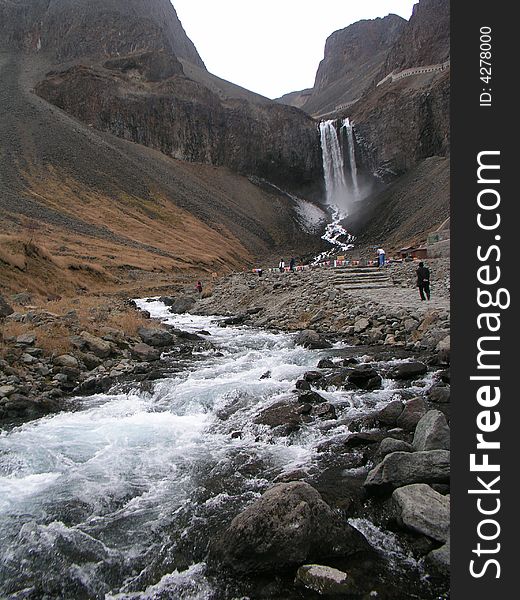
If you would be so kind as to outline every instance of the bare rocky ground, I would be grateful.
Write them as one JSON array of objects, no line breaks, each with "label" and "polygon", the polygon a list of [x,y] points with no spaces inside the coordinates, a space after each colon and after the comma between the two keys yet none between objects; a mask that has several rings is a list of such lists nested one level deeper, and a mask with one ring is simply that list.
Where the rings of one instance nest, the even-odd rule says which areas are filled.
[{"label": "bare rocky ground", "polygon": [[316,268],[294,273],[267,272],[261,276],[251,273],[235,274],[217,281],[211,296],[197,303],[196,311],[205,314],[233,315],[236,322],[291,331],[311,329],[318,333],[334,335],[354,345],[368,344],[378,346],[404,348],[409,350],[449,352],[450,303],[449,259],[428,260],[432,275],[432,293],[430,301],[421,301],[415,283],[416,262],[393,263],[381,270],[376,268],[356,269]]},{"label": "bare rocky ground", "polygon": [[100,393],[138,383],[145,389],[154,381],[184,368],[185,360],[191,360],[193,352],[212,347],[203,337],[180,331],[151,320],[148,312],[138,310],[132,301],[106,297],[60,301],[41,306],[31,306],[31,294],[18,294],[13,296],[14,308],[0,296],[0,427],[13,425],[51,413],[74,408],[74,397]]}]

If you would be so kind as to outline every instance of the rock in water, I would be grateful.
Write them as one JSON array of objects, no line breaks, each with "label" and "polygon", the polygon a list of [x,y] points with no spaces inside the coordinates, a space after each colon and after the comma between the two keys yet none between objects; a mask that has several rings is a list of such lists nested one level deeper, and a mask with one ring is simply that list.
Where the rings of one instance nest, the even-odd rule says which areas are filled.
[{"label": "rock in water", "polygon": [[295,581],[295,584],[301,584],[307,588],[316,592],[321,595],[332,596],[344,596],[346,594],[356,593],[356,587],[352,579],[345,573],[336,569],[327,566],[317,565],[304,565],[298,569]]},{"label": "rock in water", "polygon": [[365,484],[367,490],[377,493],[383,493],[397,488],[415,483],[448,483],[450,475],[450,452],[445,450],[434,450],[426,452],[395,452],[387,455],[382,462],[369,472]]},{"label": "rock in water", "polygon": [[388,378],[398,380],[406,380],[413,379],[426,374],[427,370],[427,366],[423,363],[418,361],[408,362],[400,364],[392,368],[387,374]]},{"label": "rock in water", "polygon": [[391,496],[398,513],[398,519],[406,528],[429,537],[439,542],[447,542],[449,537],[450,519],[450,501],[449,496],[443,496],[425,484],[413,484],[395,490]]},{"label": "rock in water", "polygon": [[187,312],[192,308],[195,303],[195,299],[191,297],[184,297],[176,299],[174,303],[170,307],[170,312],[174,314],[183,314]]},{"label": "rock in water", "polygon": [[445,544],[437,549],[432,551],[427,555],[425,560],[427,565],[437,571],[443,575],[448,575],[450,571],[450,555],[451,551],[450,542],[450,537]]},{"label": "rock in water", "polygon": [[331,344],[322,336],[313,330],[304,330],[299,333],[295,338],[295,343],[309,349],[321,349],[330,348]]},{"label": "rock in water", "polygon": [[238,573],[276,572],[285,570],[309,561],[320,561],[334,557],[343,557],[371,549],[362,534],[348,524],[324,502],[319,493],[312,486],[303,482],[279,483],[266,491],[262,497],[233,519],[230,525],[213,545],[210,551],[210,560],[222,564]]}]

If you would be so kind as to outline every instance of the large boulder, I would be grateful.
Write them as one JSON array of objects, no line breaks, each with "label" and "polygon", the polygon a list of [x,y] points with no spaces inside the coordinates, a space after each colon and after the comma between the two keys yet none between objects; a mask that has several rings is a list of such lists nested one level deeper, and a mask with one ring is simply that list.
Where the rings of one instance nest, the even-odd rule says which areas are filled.
[{"label": "large boulder", "polygon": [[404,407],[403,403],[399,400],[392,400],[382,409],[377,413],[376,418],[380,423],[385,425],[394,426],[401,415],[403,411]]},{"label": "large boulder", "polygon": [[262,410],[254,419],[254,424],[265,425],[273,428],[278,427],[283,427],[285,433],[289,433],[298,430],[305,419],[301,404],[296,401],[281,399],[270,406]]},{"label": "large boulder", "polygon": [[448,483],[450,475],[450,452],[445,450],[433,450],[425,452],[396,452],[389,454],[373,469],[369,473],[365,482],[365,488],[374,493],[385,493],[400,487],[416,483]]},{"label": "large boulder", "polygon": [[237,516],[223,533],[213,544],[210,550],[210,560],[217,562],[239,573],[279,572],[309,562],[318,562],[335,557],[346,557],[361,551],[371,550],[363,535],[350,525],[324,502],[318,491],[308,484],[303,482],[279,483],[266,491],[263,496]]},{"label": "large boulder", "polygon": [[450,430],[445,416],[442,412],[435,410],[430,410],[419,421],[416,428],[413,441],[413,446],[416,451],[425,451],[442,449],[446,450],[450,450]]},{"label": "large boulder", "polygon": [[450,538],[448,538],[447,542],[441,547],[430,552],[425,558],[426,565],[430,568],[445,576],[450,574],[450,557],[451,551],[450,542]]},{"label": "large boulder", "polygon": [[450,402],[450,398],[451,394],[450,390],[450,386],[442,385],[438,385],[431,388],[428,393],[428,397],[429,401],[434,403],[441,404],[446,404]]},{"label": "large boulder", "polygon": [[392,495],[392,500],[396,509],[398,521],[406,528],[440,542],[444,543],[449,539],[450,523],[450,498],[440,494],[425,484],[412,484],[395,490]]},{"label": "large boulder", "polygon": [[174,314],[183,314],[190,311],[193,306],[196,302],[194,298],[190,297],[182,297],[176,299],[170,306],[169,311]]},{"label": "large boulder", "polygon": [[427,367],[424,363],[417,361],[412,361],[399,364],[391,368],[387,374],[387,378],[398,380],[408,380],[417,378],[427,373]]},{"label": "large boulder", "polygon": [[374,368],[369,365],[359,365],[352,370],[347,379],[349,383],[350,383],[361,389],[368,390],[372,390],[381,387],[382,379],[378,372]]},{"label": "large boulder", "polygon": [[421,418],[428,412],[427,404],[424,399],[420,397],[416,397],[407,402],[396,422],[397,426],[408,431],[414,431]]},{"label": "large boulder", "polygon": [[137,343],[130,348],[130,352],[132,357],[136,360],[143,362],[151,362],[159,360],[161,356],[161,352],[155,348],[152,347],[144,343]]},{"label": "large boulder", "polygon": [[296,335],[295,339],[295,343],[309,349],[323,349],[330,348],[331,344],[320,334],[313,330],[304,330]]},{"label": "large boulder", "polygon": [[396,452],[413,452],[413,447],[405,441],[389,437],[385,437],[381,442],[378,449],[377,453],[377,457],[381,460],[389,454]]}]

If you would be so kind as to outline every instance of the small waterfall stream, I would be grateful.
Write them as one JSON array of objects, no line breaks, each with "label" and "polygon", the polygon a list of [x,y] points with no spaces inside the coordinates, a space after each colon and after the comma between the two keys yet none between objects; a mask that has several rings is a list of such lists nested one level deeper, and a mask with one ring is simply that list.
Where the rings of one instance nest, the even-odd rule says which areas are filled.
[{"label": "small waterfall stream", "polygon": [[354,200],[358,200],[360,196],[360,192],[358,180],[358,173],[355,154],[355,144],[352,125],[348,117],[344,119],[342,127],[346,132],[351,175],[354,195]]}]

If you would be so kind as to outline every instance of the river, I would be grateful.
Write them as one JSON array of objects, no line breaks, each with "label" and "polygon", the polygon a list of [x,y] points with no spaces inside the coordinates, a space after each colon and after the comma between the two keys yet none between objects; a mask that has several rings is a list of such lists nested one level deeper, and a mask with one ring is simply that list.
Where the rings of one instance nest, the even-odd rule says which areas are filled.
[{"label": "river", "polygon": [[[347,431],[346,425],[332,421],[307,426],[287,436],[274,435],[269,427],[253,423],[257,412],[289,394],[300,376],[314,367],[322,357],[341,352],[340,344],[328,351],[307,350],[294,344],[292,335],[241,327],[220,327],[216,318],[186,315],[171,315],[161,302],[138,301],[154,317],[189,332],[206,331],[215,349],[203,351],[179,374],[157,382],[152,392],[139,391],[82,398],[77,409],[45,417],[0,433],[0,597],[14,599],[148,599],[171,598],[186,600],[225,598],[224,583],[206,575],[205,557],[208,540],[283,473],[317,467],[317,444]],[[386,404],[396,394],[395,383],[385,380],[381,390],[365,393],[341,391],[321,392],[337,409],[339,415],[364,413],[367,409]],[[418,564],[401,549],[395,537],[360,518],[352,523],[363,531],[372,543],[384,550],[396,569],[411,569],[421,578]],[[431,383],[427,376],[418,390]]]}]

